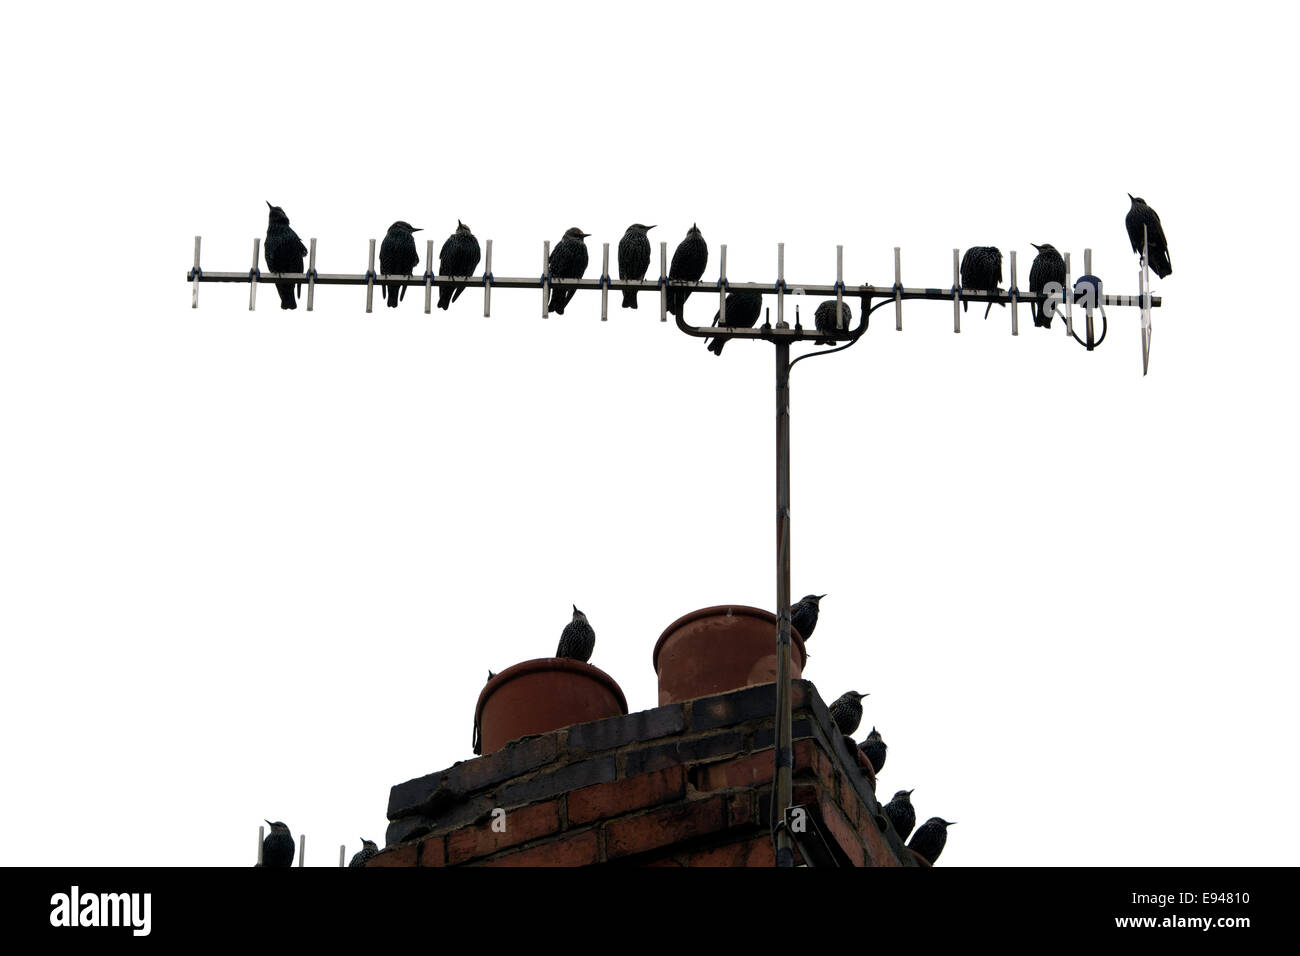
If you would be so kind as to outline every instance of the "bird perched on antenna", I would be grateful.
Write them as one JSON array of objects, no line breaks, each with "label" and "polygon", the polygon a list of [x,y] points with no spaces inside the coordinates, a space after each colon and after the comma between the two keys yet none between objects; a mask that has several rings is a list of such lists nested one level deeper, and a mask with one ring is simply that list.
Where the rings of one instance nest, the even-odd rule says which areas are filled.
[{"label": "bird perched on antenna", "polygon": [[871,732],[859,746],[871,764],[874,773],[879,775],[885,763],[887,751],[887,746],[874,726]]},{"label": "bird perched on antenna", "polygon": [[835,315],[836,311],[836,300],[828,300],[819,305],[814,315],[815,328],[826,335],[825,339],[819,339],[816,344],[833,345],[834,341],[833,335],[837,332],[847,328],[852,318],[852,311],[847,301],[840,301],[840,316],[842,321],[837,323]]},{"label": "bird perched on antenna", "polygon": [[288,827],[282,822],[273,822],[265,821],[271,828],[271,832],[264,837],[262,847],[262,861],[256,866],[279,868],[290,868],[294,859],[295,845],[294,840]]},{"label": "bird perched on antenna", "polygon": [[[558,244],[552,249],[548,266],[552,278],[582,278],[588,265],[588,252],[584,240],[589,234],[574,227],[567,230]],[[563,316],[565,308],[576,292],[572,287],[552,287],[548,310]]]},{"label": "bird perched on antenna", "polygon": [[911,833],[916,819],[915,810],[910,801],[910,795],[914,790],[898,790],[889,802],[883,808],[884,813],[890,821],[901,840],[906,841]]},{"label": "bird perched on antenna", "polygon": [[[308,250],[289,224],[290,220],[281,207],[275,206],[266,201],[269,211],[267,231],[263,247],[264,256],[268,270],[277,273],[300,273],[304,271],[304,257]],[[295,292],[295,282],[276,282],[282,309],[296,309]],[[301,283],[297,283],[297,293],[301,294]]]},{"label": "bird perched on antenna", "polygon": [[594,649],[595,634],[585,615],[574,606],[572,620],[564,627],[555,657],[572,659],[588,662]]},{"label": "bird perched on antenna", "polygon": [[360,867],[364,867],[366,862],[373,857],[379,852],[377,844],[374,842],[361,837],[363,846],[351,859],[349,863],[349,868]]},{"label": "bird perched on antenna", "polygon": [[[752,328],[756,325],[762,310],[762,292],[749,290],[727,294],[725,322],[720,322],[721,312],[715,313],[712,325],[727,328]],[[724,338],[714,338],[707,345],[709,350],[720,357],[726,341]]]},{"label": "bird perched on antenna", "polygon": [[[472,276],[480,260],[480,249],[478,241],[468,226],[458,220],[457,230],[450,235],[440,250],[439,276]],[[447,310],[450,304],[458,299],[466,286],[465,282],[440,287],[437,308]]]},{"label": "bird perched on antenna", "polygon": [[932,817],[919,827],[907,846],[932,864],[936,862],[946,843],[947,827],[956,824],[937,817]]},{"label": "bird perched on antenna", "polygon": [[1131,207],[1126,217],[1126,228],[1134,252],[1142,255],[1144,225],[1146,229],[1146,238],[1149,255],[1148,263],[1152,271],[1162,279],[1172,274],[1172,268],[1165,236],[1158,214],[1141,198],[1136,198],[1129,194],[1131,201]]},{"label": "bird perched on antenna", "polygon": [[[415,227],[404,221],[397,221],[391,225],[381,245],[379,260],[380,264],[380,273],[384,275],[410,275],[419,262],[419,258],[413,233],[423,229]],[[387,305],[392,308],[396,308],[400,300],[404,299],[406,284],[386,283],[382,285],[387,298]]]},{"label": "bird perched on antenna", "polygon": [[810,638],[817,623],[819,612],[819,601],[828,595],[815,595],[809,594],[791,607],[791,624],[805,642]]},{"label": "bird perched on antenna", "polygon": [[[1066,278],[1066,268],[1064,260],[1060,253],[1050,244],[1037,245],[1030,243],[1038,251],[1029,272],[1029,281],[1030,291],[1036,294],[1044,293],[1049,285],[1055,284],[1059,289],[1059,294],[1063,295]],[[1035,327],[1050,328],[1056,312],[1056,302],[1051,303],[1050,310],[1048,301],[1044,300],[1035,304],[1034,319]]]},{"label": "bird perched on antenna", "polygon": [[[647,233],[656,226],[634,223],[628,227],[618,246],[618,256],[619,278],[624,280],[643,281],[649,267],[651,251]],[[622,308],[637,309],[637,289],[622,291]]]},{"label": "bird perched on antenna", "polygon": [[[996,291],[1002,279],[1002,253],[995,247],[971,247],[963,256],[960,267],[961,288],[980,291]],[[986,308],[985,320],[993,303],[991,300]],[[968,304],[963,300],[962,307],[965,312]]]},{"label": "bird perched on antenna", "polygon": [[[674,252],[669,269],[669,279],[696,282],[702,277],[708,262],[708,247],[697,225],[693,225]],[[669,288],[667,296],[667,307],[669,312],[678,318],[682,317],[685,302],[693,290]]]},{"label": "bird perched on antenna", "polygon": [[869,695],[850,690],[838,698],[829,707],[830,714],[843,735],[852,735],[858,727],[863,714],[862,699]]}]

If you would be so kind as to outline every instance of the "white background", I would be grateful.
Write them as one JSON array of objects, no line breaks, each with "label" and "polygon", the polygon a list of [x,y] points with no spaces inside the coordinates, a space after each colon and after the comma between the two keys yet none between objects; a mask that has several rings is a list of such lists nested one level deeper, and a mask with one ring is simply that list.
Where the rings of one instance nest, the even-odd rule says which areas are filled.
[{"label": "white background", "polygon": [[[1279,5],[967,4],[894,8],[790,4],[290,4],[16,6],[7,14],[0,394],[0,587],[5,864],[250,866],[264,817],[308,835],[308,865],[334,865],[339,844],[383,839],[389,787],[469,757],[473,707],[487,671],[551,653],[575,602],[598,632],[593,662],[619,680],[634,711],[657,704],[651,649],[664,626],[698,606],[775,603],[772,349],[732,342],[719,360],[644,305],[598,321],[598,294],[581,292],[565,316],[542,321],[537,292],[497,291],[490,320],[471,290],[447,313],[423,314],[421,292],[366,316],[360,289],[320,287],[315,311],[281,312],[273,288],[205,285],[195,312],[184,276],[200,233],[206,270],[246,270],[270,200],[319,245],[320,272],[364,272],[367,240],[404,218],[440,244],[461,218],[494,243],[496,275],[538,275],[542,241],[582,227],[598,274],[599,247],[639,220],[673,248],[694,221],[735,280],[773,281],[779,240],[791,282],[832,282],[835,243],[844,243],[847,282],[892,283],[892,246],[902,246],[905,283],[948,287],[953,247],[1018,249],[1024,288],[1035,242],[1093,256],[1108,292],[1136,293],[1136,264],[1122,224],[1133,191],[1161,213],[1175,273],[1158,281],[1151,374],[1142,378],[1137,310],[1113,309],[1108,340],[1092,355],[1053,330],[972,309],[955,336],[948,304],[908,303],[901,335],[887,306],[852,351],[797,366],[792,377],[794,593],[827,592],[806,673],[828,701],[849,688],[870,692],[861,736],[875,724],[891,746],[880,795],[912,787],[919,816],[955,819],[943,864],[1276,864],[1294,859],[1296,582],[1295,14]],[[707,324],[717,304],[699,293],[687,319]]]}]

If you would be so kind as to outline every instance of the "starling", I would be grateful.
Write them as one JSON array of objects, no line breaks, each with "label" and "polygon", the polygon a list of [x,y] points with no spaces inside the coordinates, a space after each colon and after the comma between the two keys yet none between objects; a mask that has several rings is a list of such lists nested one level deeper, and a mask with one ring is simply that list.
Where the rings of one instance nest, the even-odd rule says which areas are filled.
[{"label": "starling", "polygon": [[[1036,245],[1032,244],[1038,253],[1032,264],[1029,275],[1030,291],[1037,294],[1045,292],[1049,284],[1056,284],[1063,294],[1066,277],[1065,261],[1051,244]],[[1042,301],[1035,305],[1034,322],[1035,327],[1050,328],[1056,309],[1055,303],[1048,311],[1048,302]]]},{"label": "starling", "polygon": [[588,662],[594,649],[595,635],[584,614],[573,605],[573,618],[563,630],[556,653],[556,658],[567,658]]},{"label": "starling", "polygon": [[879,774],[883,768],[886,758],[887,746],[874,726],[871,732],[860,745],[862,750],[871,764],[874,773]]},{"label": "starling", "polygon": [[[582,278],[588,265],[588,252],[583,240],[590,235],[575,227],[567,230],[561,240],[552,250],[549,261],[550,274],[554,278]],[[565,308],[577,290],[571,287],[552,287],[548,310],[562,316]]]},{"label": "starling", "polygon": [[1133,251],[1141,255],[1143,246],[1143,227],[1145,226],[1150,269],[1163,279],[1173,273],[1165,237],[1158,214],[1141,198],[1135,198],[1130,193],[1131,207],[1126,217],[1126,228],[1132,245]]},{"label": "starling", "polygon": [[[829,300],[820,304],[816,310],[814,317],[815,326],[818,331],[825,333],[826,337],[818,340],[817,344],[834,345],[833,336],[840,328],[835,319],[835,300]],[[840,313],[843,326],[846,330],[852,318],[852,313],[848,302],[841,301]]]},{"label": "starling", "polygon": [[908,846],[932,865],[936,862],[946,843],[946,828],[956,823],[946,821],[937,817],[931,817],[916,832]]},{"label": "starling", "polygon": [[901,790],[896,792],[890,802],[883,807],[883,811],[890,821],[901,840],[906,842],[915,824],[915,810],[910,801],[910,795],[915,790]]},{"label": "starling", "polygon": [[[746,290],[728,294],[726,300],[726,321],[720,324],[725,328],[751,328],[756,325],[762,310],[762,292]],[[707,344],[710,351],[720,356],[726,340],[722,338],[715,338]],[[719,325],[721,312],[715,314],[713,325]]]},{"label": "starling", "polygon": [[[697,225],[693,225],[686,236],[674,252],[669,271],[669,279],[696,282],[703,276],[708,260],[708,250],[707,245]],[[667,299],[668,311],[678,318],[682,317],[685,302],[693,290],[669,288]]]},{"label": "starling", "polygon": [[268,820],[264,822],[271,826],[271,832],[264,837],[262,848],[262,862],[257,866],[284,868],[291,867],[293,861],[295,849],[295,843],[288,827],[282,822],[272,822]]},{"label": "starling", "polygon": [[[640,281],[644,279],[650,263],[651,249],[647,234],[654,227],[636,223],[628,227],[618,246],[619,279]],[[637,290],[623,290],[622,295],[622,308],[637,309]]]},{"label": "starling", "polygon": [[842,734],[847,735],[853,734],[858,727],[862,717],[862,698],[869,695],[849,690],[830,705],[829,710],[831,716]]},{"label": "starling", "polygon": [[[422,230],[403,221],[396,221],[390,227],[381,245],[380,254],[380,273],[386,275],[410,275],[419,262],[419,258],[413,233]],[[406,285],[384,283],[384,289],[389,307],[396,308],[400,300],[404,298]]]},{"label": "starling", "polygon": [[[477,240],[468,226],[458,220],[458,228],[444,243],[440,252],[439,276],[472,276],[480,260],[480,248]],[[456,301],[466,286],[464,282],[451,286],[440,286],[437,307],[444,310],[448,309],[450,303]]]},{"label": "starling", "polygon": [[817,623],[819,611],[819,601],[827,595],[813,595],[809,594],[791,607],[791,624],[805,642],[810,638]]},{"label": "starling", "polygon": [[362,838],[363,848],[352,857],[348,868],[360,867],[364,867],[365,863],[378,853],[378,848],[376,843]]},{"label": "starling", "polygon": [[[1002,253],[995,247],[971,247],[963,256],[960,267],[961,288],[980,291],[996,291],[1002,279]],[[985,320],[994,302],[990,301],[986,309]],[[965,312],[968,304],[963,300],[962,307]]]},{"label": "starling", "polygon": [[488,672],[487,682],[489,682],[497,675],[490,668]]},{"label": "starling", "polygon": [[[268,225],[263,250],[268,271],[279,273],[300,273],[304,271],[304,256],[308,251],[294,230],[289,226],[289,219],[280,207],[271,205],[267,200],[269,210]],[[282,309],[296,309],[295,294],[295,282],[277,282],[276,287],[279,294]],[[301,283],[297,283],[297,291],[300,296]]]}]

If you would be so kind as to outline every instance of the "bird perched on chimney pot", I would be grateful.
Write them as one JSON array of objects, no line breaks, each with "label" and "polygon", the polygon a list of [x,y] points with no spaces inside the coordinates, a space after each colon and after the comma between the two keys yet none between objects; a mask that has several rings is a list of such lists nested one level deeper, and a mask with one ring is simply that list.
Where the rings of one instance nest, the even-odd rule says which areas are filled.
[{"label": "bird perched on chimney pot", "polygon": [[829,707],[829,711],[841,733],[845,735],[852,735],[858,727],[862,717],[863,709],[861,701],[867,694],[854,691],[849,691],[837,698]]},{"label": "bird perched on chimney pot", "polygon": [[901,790],[896,792],[891,800],[883,807],[883,811],[890,821],[901,840],[906,842],[915,824],[915,810],[910,801],[910,795],[915,790]]},{"label": "bird perched on chimney pot", "polygon": [[286,868],[291,867],[293,861],[295,849],[295,842],[287,825],[282,822],[273,822],[265,821],[271,828],[271,832],[264,837],[262,847],[262,861],[256,866],[279,868]]},{"label": "bird perched on chimney pot", "polygon": [[363,847],[351,859],[349,863],[349,868],[358,867],[364,867],[365,863],[379,852],[376,843],[362,838]]},{"label": "bird perched on chimney pot", "polygon": [[809,594],[791,607],[791,623],[805,642],[810,638],[817,623],[819,612],[819,603],[827,594],[815,595]]},{"label": "bird perched on chimney pot", "polygon": [[573,605],[573,618],[563,630],[555,657],[588,662],[594,649],[595,634],[585,615]]},{"label": "bird perched on chimney pot", "polygon": [[887,746],[874,726],[871,732],[865,740],[861,742],[860,747],[871,764],[874,773],[879,774],[885,764]]}]

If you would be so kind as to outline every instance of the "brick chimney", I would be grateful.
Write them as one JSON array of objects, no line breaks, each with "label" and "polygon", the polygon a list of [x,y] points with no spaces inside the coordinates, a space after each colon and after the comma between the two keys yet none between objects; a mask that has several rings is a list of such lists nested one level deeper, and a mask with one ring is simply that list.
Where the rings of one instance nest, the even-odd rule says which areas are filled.
[{"label": "brick chimney", "polygon": [[[775,684],[769,683],[669,704],[641,712],[574,725],[514,741],[495,751],[391,788],[386,848],[368,862],[368,866],[573,866],[609,863],[655,866],[774,866],[769,817],[774,764]],[[803,809],[793,826],[797,864],[865,866],[926,865],[905,848],[883,814],[874,794],[875,780],[865,756],[839,732],[811,681],[793,681],[794,804]]]}]

